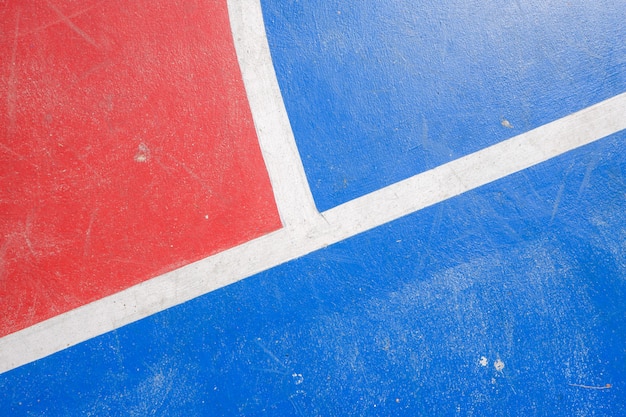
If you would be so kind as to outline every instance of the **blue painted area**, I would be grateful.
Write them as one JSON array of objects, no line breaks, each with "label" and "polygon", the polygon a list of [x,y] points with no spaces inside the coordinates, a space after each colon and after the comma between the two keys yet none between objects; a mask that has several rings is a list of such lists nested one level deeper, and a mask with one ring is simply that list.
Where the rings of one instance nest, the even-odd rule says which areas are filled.
[{"label": "blue painted area", "polygon": [[495,2],[450,0],[435,2],[409,0],[387,1],[302,1],[262,0],[271,52],[288,113],[318,209],[324,210],[544,124],[626,91],[626,3],[621,0],[582,2],[526,1],[512,0]]},{"label": "blue painted area", "polygon": [[[270,416],[366,415],[611,416],[626,415],[626,154],[623,150],[626,132],[621,133],[299,259],[0,376],[0,415],[67,415]],[[570,385],[611,386],[610,390],[595,390]],[[505,365],[500,371],[493,366],[499,358]]]}]

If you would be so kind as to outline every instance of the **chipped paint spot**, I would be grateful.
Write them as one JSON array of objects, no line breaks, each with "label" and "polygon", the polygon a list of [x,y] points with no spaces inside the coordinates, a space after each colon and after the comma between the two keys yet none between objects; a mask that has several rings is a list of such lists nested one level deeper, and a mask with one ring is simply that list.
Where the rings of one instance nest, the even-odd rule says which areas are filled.
[{"label": "chipped paint spot", "polygon": [[138,150],[134,157],[134,160],[139,163],[143,163],[148,161],[150,157],[150,151],[148,147],[144,143],[140,143],[138,147]]},{"label": "chipped paint spot", "polygon": [[501,121],[501,125],[506,128],[512,129],[514,126],[506,119],[502,119]]}]

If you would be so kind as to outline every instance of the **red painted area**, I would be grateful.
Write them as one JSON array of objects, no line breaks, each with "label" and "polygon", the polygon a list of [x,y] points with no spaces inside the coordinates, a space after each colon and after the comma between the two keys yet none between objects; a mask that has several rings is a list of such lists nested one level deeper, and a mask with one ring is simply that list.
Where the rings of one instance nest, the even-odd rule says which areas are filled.
[{"label": "red painted area", "polygon": [[0,335],[5,335],[120,290],[167,271],[280,228],[280,222],[258,144],[234,50],[225,1],[140,1],[69,1],[9,2],[0,13],[0,124]]}]

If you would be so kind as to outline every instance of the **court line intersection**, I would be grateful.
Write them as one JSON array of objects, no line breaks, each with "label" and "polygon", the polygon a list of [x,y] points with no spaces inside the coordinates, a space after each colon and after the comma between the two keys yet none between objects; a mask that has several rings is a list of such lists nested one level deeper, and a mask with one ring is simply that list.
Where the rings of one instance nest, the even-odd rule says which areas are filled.
[{"label": "court line intersection", "polygon": [[256,128],[283,225],[282,229],[147,281],[112,295],[6,336],[0,340],[0,374],[118,328],[312,252],[538,164],[626,129],[626,92],[535,129],[396,183],[321,213],[316,210],[289,123],[272,65],[259,1],[228,0],[228,5],[234,41]]}]

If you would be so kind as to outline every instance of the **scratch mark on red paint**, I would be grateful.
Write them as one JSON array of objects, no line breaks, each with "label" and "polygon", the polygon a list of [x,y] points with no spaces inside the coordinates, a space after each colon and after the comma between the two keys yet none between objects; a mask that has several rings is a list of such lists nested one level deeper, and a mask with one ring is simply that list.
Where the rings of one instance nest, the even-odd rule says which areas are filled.
[{"label": "scratch mark on red paint", "polygon": [[20,37],[24,37],[38,33],[45,30],[50,27],[65,22],[65,18],[72,19],[81,15],[95,8],[104,2],[102,1],[91,6],[74,13],[66,15],[43,25],[22,33],[21,32]]},{"label": "scratch mark on red paint", "polygon": [[[188,174],[190,178],[197,182],[210,196],[214,195],[213,191],[209,185],[197,174],[192,170],[183,162],[170,155],[166,155],[166,157],[172,160],[175,164],[181,168]],[[216,197],[223,201],[220,195]]]},{"label": "scratch mark on red paint", "polygon": [[0,143],[0,150],[2,150],[6,153],[22,161],[24,161],[27,159],[25,158],[17,152],[12,149],[8,146],[2,143]]},{"label": "scratch mark on red paint", "polygon": [[39,298],[39,294],[35,294],[33,298],[33,303],[29,305],[26,312],[26,316],[30,319],[32,320],[36,315],[36,310],[35,306],[37,305]]},{"label": "scratch mark on red paint", "polygon": [[83,165],[86,169],[88,171],[97,179],[98,183],[98,185],[102,184],[106,182],[106,180],[91,164],[87,162],[86,158],[80,156],[74,152],[77,158]]},{"label": "scratch mark on red paint", "polygon": [[56,13],[59,17],[63,23],[64,23],[71,29],[80,36],[86,41],[93,46],[97,48],[98,46],[94,39],[92,38],[83,31],[75,24],[74,24],[70,18],[62,13],[60,9],[59,9],[54,5],[48,1],[46,1],[48,7]]},{"label": "scratch mark on red paint", "polygon": [[14,135],[16,127],[17,94],[17,79],[16,62],[20,20],[21,10],[18,10],[16,16],[16,20],[12,52],[10,64],[8,85],[7,98],[7,115],[9,120],[8,135],[10,138]]},{"label": "scratch mark on red paint", "polygon": [[32,219],[33,215],[32,214],[27,217],[24,227],[24,229],[23,236],[27,246],[32,256],[36,257],[37,255],[35,251],[34,247],[30,239],[30,237],[32,226]]},{"label": "scratch mark on red paint", "polygon": [[91,244],[91,235],[92,227],[94,223],[97,212],[97,208],[92,211],[92,212],[90,216],[90,220],[87,228],[85,234],[85,240],[83,250],[83,256],[86,257],[89,255]]},{"label": "scratch mark on red paint", "polygon": [[5,258],[8,251],[14,239],[14,235],[10,234],[5,237],[5,241],[0,248],[0,289],[2,289],[5,284],[3,280],[5,276],[8,272],[5,266],[7,263]]},{"label": "scratch mark on red paint", "polygon": [[115,258],[111,258],[111,262],[115,262],[125,264],[141,266],[148,266],[149,264],[150,263],[128,259],[127,259],[119,257],[113,257]]},{"label": "scratch mark on red paint", "polygon": [[77,82],[81,81],[89,76],[94,73],[104,69],[111,65],[112,64],[110,60],[106,60],[102,62],[93,66],[83,73],[83,74],[78,77]]}]

